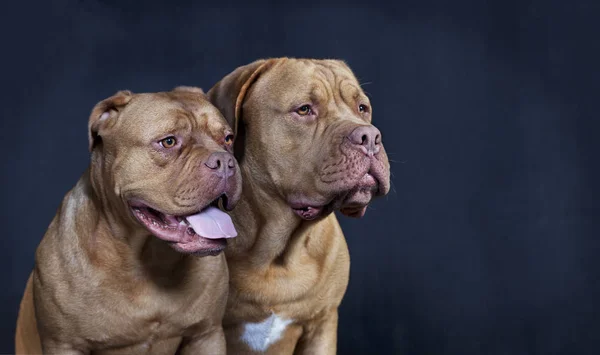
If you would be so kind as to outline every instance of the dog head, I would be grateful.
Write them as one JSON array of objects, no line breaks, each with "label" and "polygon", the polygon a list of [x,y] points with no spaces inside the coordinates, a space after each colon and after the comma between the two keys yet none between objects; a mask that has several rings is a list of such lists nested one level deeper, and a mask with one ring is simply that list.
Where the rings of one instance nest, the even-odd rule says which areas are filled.
[{"label": "dog head", "polygon": [[218,110],[209,102],[200,88],[180,87],[169,92],[134,94],[129,91],[121,91],[97,104],[92,111],[89,121],[89,144],[92,155],[91,176],[93,187],[103,203],[102,208],[117,212],[124,216],[126,223],[132,223],[134,228],[144,228],[151,234],[168,242],[178,251],[201,254],[216,254],[226,246],[226,238],[235,236],[236,232],[228,216],[215,207],[219,202],[224,209],[231,210],[239,199],[241,192],[241,175],[232,153],[233,132]]},{"label": "dog head", "polygon": [[309,220],[318,218],[338,209],[347,216],[363,217],[367,206],[374,197],[385,195],[390,189],[389,164],[379,130],[371,124],[373,110],[369,101],[351,70],[344,62],[336,60],[325,60],[280,58],[265,60],[260,60],[237,69],[217,83],[208,93],[209,98],[223,113],[229,123],[239,134],[235,144],[235,151],[242,167],[255,182],[283,199],[300,218]]}]

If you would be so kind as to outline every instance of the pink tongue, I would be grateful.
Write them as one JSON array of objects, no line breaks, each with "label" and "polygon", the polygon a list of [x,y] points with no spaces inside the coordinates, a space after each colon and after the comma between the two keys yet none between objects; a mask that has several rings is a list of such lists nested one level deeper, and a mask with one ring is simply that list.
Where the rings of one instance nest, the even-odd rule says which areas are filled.
[{"label": "pink tongue", "polygon": [[211,239],[230,238],[237,236],[237,233],[230,217],[230,216],[215,207],[211,206],[197,214],[189,216],[186,219],[197,234],[203,237]]}]

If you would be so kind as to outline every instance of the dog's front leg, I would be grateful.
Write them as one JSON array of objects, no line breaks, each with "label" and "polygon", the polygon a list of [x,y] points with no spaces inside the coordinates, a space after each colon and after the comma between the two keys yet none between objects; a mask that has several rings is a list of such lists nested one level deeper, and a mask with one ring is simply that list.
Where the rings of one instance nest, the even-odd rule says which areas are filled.
[{"label": "dog's front leg", "polygon": [[181,344],[178,354],[185,355],[190,355],[194,354],[203,355],[226,355],[226,345],[224,332],[222,326],[211,328],[208,332],[205,332],[201,335],[194,337],[184,337]]},{"label": "dog's front leg", "polygon": [[294,354],[303,355],[335,355],[337,347],[337,336],[338,314],[337,309],[327,313],[325,316],[309,323],[305,328],[304,332],[297,345]]}]

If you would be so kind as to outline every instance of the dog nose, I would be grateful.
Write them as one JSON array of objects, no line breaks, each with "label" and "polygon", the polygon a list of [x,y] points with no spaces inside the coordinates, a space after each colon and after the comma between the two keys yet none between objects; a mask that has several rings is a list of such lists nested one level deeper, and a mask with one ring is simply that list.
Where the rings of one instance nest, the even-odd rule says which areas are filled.
[{"label": "dog nose", "polygon": [[354,145],[358,147],[367,155],[371,156],[378,153],[380,149],[381,143],[381,132],[375,127],[371,125],[367,126],[360,126],[356,128],[347,136],[350,142]]},{"label": "dog nose", "polygon": [[222,178],[229,177],[233,175],[235,171],[235,166],[234,157],[230,153],[224,152],[213,152],[206,161],[205,166],[212,170],[214,174]]}]

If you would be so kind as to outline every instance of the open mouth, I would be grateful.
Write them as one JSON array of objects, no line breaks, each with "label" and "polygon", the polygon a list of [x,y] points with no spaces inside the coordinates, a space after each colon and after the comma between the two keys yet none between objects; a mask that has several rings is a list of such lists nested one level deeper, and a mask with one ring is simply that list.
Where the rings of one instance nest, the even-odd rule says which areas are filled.
[{"label": "open mouth", "polygon": [[162,212],[142,202],[130,202],[131,209],[137,220],[145,226],[147,230],[155,236],[170,243],[175,249],[181,252],[203,255],[216,255],[224,249],[227,243],[226,239],[236,237],[237,233],[229,216],[218,208],[219,204],[226,205],[226,196],[223,195],[201,210],[197,212],[185,215],[173,215]]}]

